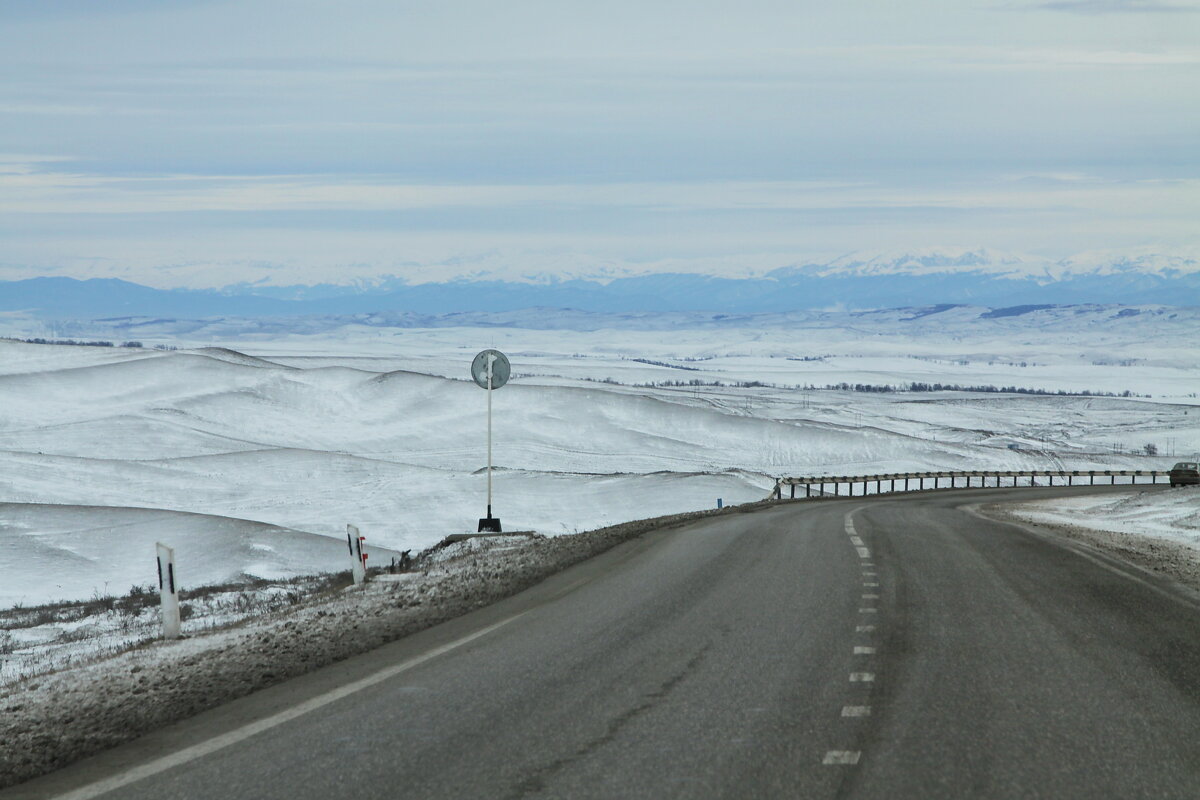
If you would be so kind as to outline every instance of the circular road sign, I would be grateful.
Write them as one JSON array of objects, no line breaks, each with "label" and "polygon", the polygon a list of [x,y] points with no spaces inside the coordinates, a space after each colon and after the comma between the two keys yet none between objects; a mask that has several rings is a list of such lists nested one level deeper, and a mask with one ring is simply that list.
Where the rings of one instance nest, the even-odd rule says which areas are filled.
[{"label": "circular road sign", "polygon": [[491,389],[497,389],[502,387],[508,382],[511,372],[511,367],[508,358],[498,350],[488,349],[479,353],[472,362],[471,373],[474,380],[481,388],[488,389],[488,363],[490,357],[492,368]]}]

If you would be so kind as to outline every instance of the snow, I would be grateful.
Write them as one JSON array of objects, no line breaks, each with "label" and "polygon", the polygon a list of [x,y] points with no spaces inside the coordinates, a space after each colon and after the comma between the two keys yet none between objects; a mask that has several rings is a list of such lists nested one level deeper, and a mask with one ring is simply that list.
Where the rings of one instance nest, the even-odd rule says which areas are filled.
[{"label": "snow", "polygon": [[5,566],[0,592],[0,607],[56,600],[83,600],[95,597],[124,594],[133,585],[143,586],[157,580],[154,545],[157,540],[175,545],[179,581],[189,586],[219,584],[250,577],[276,579],[304,573],[348,570],[350,563],[346,541],[251,521],[155,509],[0,503],[0,558]]},{"label": "snow", "polygon": [[1192,486],[1169,491],[1124,493],[1116,496],[1111,495],[1065,498],[1027,503],[1011,508],[1014,514],[1028,521],[1040,524],[1080,526],[1108,532],[1167,540],[1194,548],[1200,559],[1200,491]]}]

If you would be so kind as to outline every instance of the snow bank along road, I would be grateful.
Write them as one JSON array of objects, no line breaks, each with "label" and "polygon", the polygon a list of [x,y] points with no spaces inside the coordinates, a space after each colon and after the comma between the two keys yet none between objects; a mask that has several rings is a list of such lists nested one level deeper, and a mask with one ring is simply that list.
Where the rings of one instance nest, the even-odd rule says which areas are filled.
[{"label": "snow bank along road", "polygon": [[[979,516],[963,505],[1015,500],[1011,491],[960,490],[953,493],[782,504],[757,513],[715,517],[629,541],[509,599],[355,658],[247,697],[54,774],[0,793],[2,798],[119,798],[670,797],[1200,797],[1200,603],[1193,593],[1085,546]],[[1020,500],[1109,490],[1025,490]]]}]

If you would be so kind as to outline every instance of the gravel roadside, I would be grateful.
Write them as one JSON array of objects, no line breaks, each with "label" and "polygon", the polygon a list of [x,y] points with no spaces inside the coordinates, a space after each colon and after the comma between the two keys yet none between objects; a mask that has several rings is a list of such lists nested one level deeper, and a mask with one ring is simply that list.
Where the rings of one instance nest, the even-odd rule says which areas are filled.
[{"label": "gravel roadside", "polygon": [[28,780],[234,699],[375,648],[515,594],[557,572],[643,534],[715,515],[746,513],[769,504],[764,502],[630,522],[578,534],[493,544],[479,540],[445,549],[426,561],[431,566],[407,580],[364,590],[348,590],[224,630],[173,642],[157,641],[100,661],[5,686],[0,692],[0,789]]}]

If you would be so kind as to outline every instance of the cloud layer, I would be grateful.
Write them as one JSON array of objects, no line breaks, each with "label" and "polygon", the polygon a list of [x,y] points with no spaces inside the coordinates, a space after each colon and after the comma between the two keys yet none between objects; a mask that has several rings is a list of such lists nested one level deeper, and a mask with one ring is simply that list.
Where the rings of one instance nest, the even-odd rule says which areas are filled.
[{"label": "cloud layer", "polygon": [[446,271],[449,263],[538,260],[548,252],[582,253],[601,271],[607,262],[757,263],[765,253],[795,257],[876,247],[958,243],[1065,255],[1082,249],[1196,245],[1200,71],[1200,19],[1189,3],[1088,1],[1047,3],[748,2],[737,6],[691,2],[575,4],[553,2],[398,4],[387,2],[151,2],[116,0],[107,4],[11,2],[0,38],[0,184],[0,278],[44,270],[80,275],[119,268],[148,283],[202,285],[249,264],[267,265],[282,280],[340,280],[407,267]]}]

